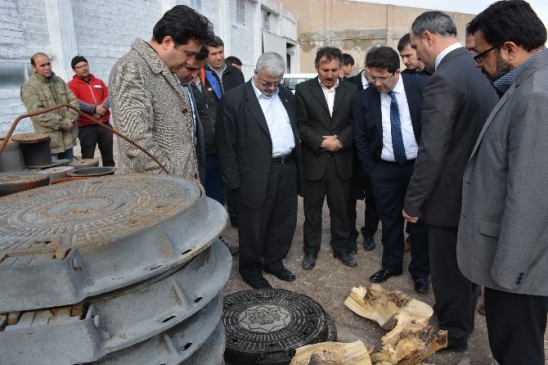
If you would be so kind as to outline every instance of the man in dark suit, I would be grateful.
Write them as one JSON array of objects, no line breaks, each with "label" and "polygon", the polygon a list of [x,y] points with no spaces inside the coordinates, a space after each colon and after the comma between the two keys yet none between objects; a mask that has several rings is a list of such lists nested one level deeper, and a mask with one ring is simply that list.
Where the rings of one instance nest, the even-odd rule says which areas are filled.
[{"label": "man in dark suit", "polygon": [[464,275],[475,283],[484,285],[485,309],[489,343],[493,356],[499,364],[545,365],[545,336],[548,307],[548,238],[546,232],[548,217],[548,195],[546,191],[548,156],[546,145],[548,138],[548,51],[545,47],[548,30],[528,3],[524,1],[498,1],[476,16],[468,25],[467,30],[474,35],[474,48],[477,52],[476,60],[491,80],[501,98],[484,125],[465,170],[462,209],[459,227],[457,249],[458,264]]},{"label": "man in dark suit", "polygon": [[467,348],[469,335],[473,332],[475,308],[479,291],[478,287],[461,274],[457,263],[456,254],[457,230],[460,217],[464,167],[472,151],[473,146],[485,121],[497,100],[496,93],[487,80],[476,67],[472,55],[456,41],[456,25],[450,16],[441,12],[424,12],[412,23],[411,44],[428,69],[436,71],[429,78],[424,93],[421,120],[422,129],[419,150],[413,173],[406,195],[403,214],[408,221],[415,222],[419,216],[428,224],[429,250],[432,288],[436,302],[434,308],[440,328],[449,331],[448,350],[463,351]]},{"label": "man in dark suit", "polygon": [[318,77],[297,85],[295,94],[302,149],[304,177],[305,181],[304,200],[305,221],[303,226],[305,255],[302,265],[303,269],[312,269],[315,265],[318,252],[321,246],[322,216],[323,201],[326,197],[330,211],[331,225],[331,244],[334,254],[344,265],[353,267],[357,265],[353,256],[345,249],[350,231],[347,214],[353,155],[353,112],[355,94],[359,90],[355,85],[339,80],[338,75],[343,54],[338,48],[324,47],[317,51],[315,62]]},{"label": "man in dark suit", "polygon": [[[378,229],[379,219],[376,205],[369,177],[365,173],[362,169],[360,160],[357,154],[357,151],[354,147],[353,168],[353,173],[351,183],[348,207],[348,216],[350,227],[350,233],[347,244],[348,251],[352,253],[357,253],[357,241],[359,234],[356,228],[357,213],[356,210],[356,201],[359,199],[364,199],[366,204],[364,218],[364,225],[360,230],[363,237],[363,248],[367,251],[372,251],[375,247],[374,235]],[[348,78],[345,81],[355,84],[360,90],[365,89],[371,85],[367,79],[369,72],[364,61],[365,66],[363,70],[356,75]]]},{"label": "man in dark suit", "polygon": [[285,69],[285,63],[282,57],[272,52],[267,52],[258,59],[253,79],[223,95],[219,107],[216,124],[216,139],[222,179],[227,188],[237,193],[239,204],[239,243],[240,247],[239,264],[239,272],[245,282],[253,288],[271,288],[270,284],[263,276],[263,270],[285,281],[295,281],[295,275],[285,267],[282,261],[289,251],[296,226],[297,214],[297,196],[301,186],[300,180],[302,175],[301,158],[294,97],[290,90],[280,85]]},{"label": "man in dark suit", "polygon": [[[418,77],[400,74],[398,53],[394,49],[385,46],[373,48],[366,56],[366,63],[369,70],[369,80],[373,86],[360,92],[356,97],[354,117],[355,143],[364,170],[370,177],[374,195],[382,225],[382,241],[383,245],[382,268],[370,277],[370,281],[378,283],[386,281],[389,277],[401,275],[404,251],[404,219],[401,214],[407,185],[412,174],[421,132],[420,115],[423,88],[427,80],[423,75]],[[416,292],[425,293],[428,287],[427,278],[429,274],[428,251],[428,243],[425,223],[420,220],[415,224],[415,238],[411,250],[412,258],[409,267]]]},{"label": "man in dark suit", "polygon": [[406,33],[399,41],[397,47],[399,53],[401,57],[402,61],[407,68],[401,72],[402,74],[419,75],[429,76],[432,74],[427,71],[424,64],[417,56],[416,50],[411,47],[410,40],[410,34]]}]

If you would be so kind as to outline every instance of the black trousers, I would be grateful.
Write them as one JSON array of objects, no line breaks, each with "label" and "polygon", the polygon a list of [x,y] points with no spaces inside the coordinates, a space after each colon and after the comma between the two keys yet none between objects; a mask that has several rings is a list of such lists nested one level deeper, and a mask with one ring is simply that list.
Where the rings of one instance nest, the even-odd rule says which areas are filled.
[{"label": "black trousers", "polygon": [[327,202],[330,211],[331,229],[331,245],[334,252],[342,254],[346,251],[346,245],[350,230],[347,213],[347,206],[349,198],[350,180],[345,181],[340,178],[335,161],[331,156],[327,163],[326,171],[322,179],[315,181],[304,180],[304,207],[305,219],[303,227],[304,239],[304,252],[316,255],[321,247],[322,217],[322,211],[325,197]]},{"label": "black trousers", "polygon": [[[371,174],[371,181],[379,217],[382,223],[382,241],[383,247],[382,268],[392,271],[402,271],[402,267],[404,252],[404,226],[405,222],[402,213],[406,191],[413,171],[413,164],[402,166],[378,161]],[[427,225],[420,219],[414,226],[414,235],[417,239],[411,247],[411,260],[408,270],[412,276],[426,276],[430,274],[428,246]]]},{"label": "black trousers", "polygon": [[439,328],[448,331],[448,346],[453,347],[467,348],[468,338],[474,329],[474,320],[475,310],[480,291],[480,287],[469,280],[461,273],[457,261],[456,248],[458,231],[456,227],[443,227],[428,225],[429,247],[430,257],[431,280],[435,301],[434,310],[438,319]]},{"label": "black trousers", "polygon": [[522,364],[533,365],[545,365],[544,340],[547,320],[548,302],[548,297],[517,294],[495,290],[486,287],[484,290],[487,327],[490,347],[494,357],[500,365]]},{"label": "black trousers", "polygon": [[[87,159],[91,159],[94,157],[96,145],[98,146],[101,154],[102,164],[104,166],[114,167],[115,165],[113,154],[113,133],[97,125],[93,124],[79,127],[79,136],[82,158]],[[111,127],[111,123],[105,123],[104,125]]]},{"label": "black trousers", "polygon": [[[286,257],[290,249],[296,227],[297,215],[297,168],[294,160],[286,163],[272,162],[266,196],[263,206],[258,209],[252,209],[240,203],[238,211],[239,219],[239,271],[241,276],[249,281],[262,276],[262,270],[277,271],[284,267],[282,260]],[[246,197],[239,194],[240,201],[245,201]]]},{"label": "black trousers", "polygon": [[[378,229],[379,219],[376,205],[375,200],[373,197],[364,199],[366,204],[365,209],[364,225],[361,229],[362,236],[374,236],[374,235]],[[349,241],[356,241],[359,236],[359,232],[356,228],[357,220],[357,214],[356,210],[357,204],[357,200],[351,197],[348,204],[348,218],[350,226],[350,232]]]}]

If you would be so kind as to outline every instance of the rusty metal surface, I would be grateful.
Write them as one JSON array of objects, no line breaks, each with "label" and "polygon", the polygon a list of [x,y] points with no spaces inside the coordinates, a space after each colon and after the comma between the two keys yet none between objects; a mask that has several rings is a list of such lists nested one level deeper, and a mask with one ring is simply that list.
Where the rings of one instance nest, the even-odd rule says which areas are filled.
[{"label": "rusty metal surface", "polygon": [[[155,282],[143,284],[70,307],[32,311],[18,314],[18,321],[0,330],[0,363],[21,364],[43,363],[60,364],[65,362],[70,364],[94,361],[105,357],[109,359],[118,358],[122,352],[126,356],[135,356],[133,346],[167,331],[177,334],[173,340],[177,348],[184,347],[184,354],[191,354],[204,343],[219,321],[222,305],[222,288],[228,279],[231,266],[231,256],[227,248],[219,239],[213,245],[177,272]],[[153,362],[134,362],[138,363],[155,363]]]},{"label": "rusty metal surface", "polygon": [[20,146],[16,142],[8,141],[5,149],[1,155],[0,153],[0,172],[18,172],[26,170],[22,153]]},{"label": "rusty metal surface", "polygon": [[42,142],[51,140],[50,139],[50,138],[47,134],[43,133],[26,133],[22,134],[17,134],[12,136],[11,140],[12,140],[20,144],[30,144]]},{"label": "rusty metal surface", "polygon": [[[50,177],[46,175],[35,172],[8,172],[4,173],[0,173],[0,197],[48,185],[50,181]],[[4,208],[0,205],[0,210]]]},{"label": "rusty metal surface", "polygon": [[226,223],[227,217],[224,207],[207,197],[199,185],[185,179],[162,175],[130,174],[80,180],[36,189],[0,198],[0,302],[0,313],[45,308],[75,304],[87,298],[122,288],[156,276],[184,264],[208,247],[219,235]]}]

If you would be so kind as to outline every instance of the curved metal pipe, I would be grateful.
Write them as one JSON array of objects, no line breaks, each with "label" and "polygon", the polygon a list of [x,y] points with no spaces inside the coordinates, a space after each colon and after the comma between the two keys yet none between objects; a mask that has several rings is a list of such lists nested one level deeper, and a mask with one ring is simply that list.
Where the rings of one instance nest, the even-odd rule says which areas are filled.
[{"label": "curved metal pipe", "polygon": [[2,153],[9,140],[15,129],[20,120],[25,118],[34,116],[49,112],[63,107],[67,107],[76,111],[79,115],[84,117],[103,128],[108,130],[115,134],[134,146],[139,149],[152,159],[167,175],[170,175],[168,171],[162,163],[153,155],[145,149],[125,136],[114,129],[104,125],[103,123],[97,120],[86,114],[77,108],[69,104],[59,104],[54,106],[18,116],[14,121],[4,139],[0,144],[0,154]]}]

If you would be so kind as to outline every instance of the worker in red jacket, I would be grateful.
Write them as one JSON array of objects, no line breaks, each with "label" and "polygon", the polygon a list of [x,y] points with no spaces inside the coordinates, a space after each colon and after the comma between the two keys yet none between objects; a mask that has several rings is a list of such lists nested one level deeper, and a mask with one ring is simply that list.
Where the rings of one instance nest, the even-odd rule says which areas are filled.
[{"label": "worker in red jacket", "polygon": [[[89,72],[89,66],[87,60],[82,56],[75,56],[71,62],[71,66],[75,74],[68,85],[78,100],[80,110],[100,121],[105,125],[111,127],[110,120],[108,89],[104,82]],[[98,146],[101,154],[102,162],[102,166],[109,166],[113,167],[115,164],[113,157],[113,137],[112,132],[103,128],[89,120],[80,116],[77,122],[79,130],[79,137],[81,148],[82,158],[86,159],[90,159],[94,157],[96,145]]]}]

